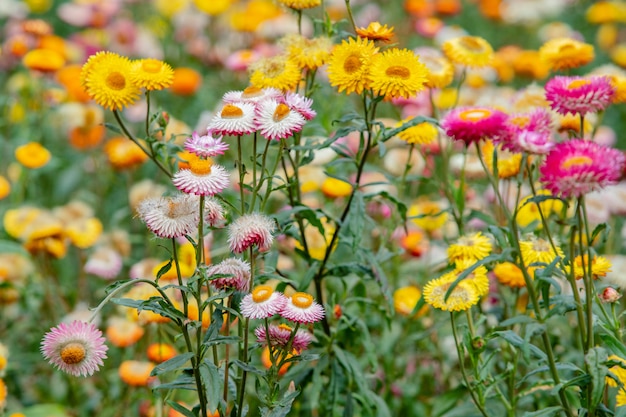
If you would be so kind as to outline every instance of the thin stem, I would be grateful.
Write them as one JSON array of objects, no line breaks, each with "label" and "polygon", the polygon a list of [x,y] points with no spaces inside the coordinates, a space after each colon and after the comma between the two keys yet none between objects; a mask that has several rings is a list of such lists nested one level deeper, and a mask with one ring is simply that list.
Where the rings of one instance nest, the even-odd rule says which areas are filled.
[{"label": "thin stem", "polygon": [[345,4],[346,6],[349,19],[355,33],[356,33],[356,27],[357,29],[355,22],[350,4],[350,0],[345,0]]},{"label": "thin stem", "polygon": [[[181,288],[183,287],[182,277],[178,258],[176,240],[175,238],[172,238],[172,252],[176,270],[178,283]],[[183,311],[185,316],[188,317],[188,301],[186,292],[181,290],[181,295],[183,303]]]},{"label": "thin stem", "polygon": [[237,163],[239,174],[239,188],[240,194],[241,214],[243,215],[245,212],[244,186],[245,179],[244,177],[245,175],[242,154],[241,134],[237,138],[237,145],[238,159]]}]

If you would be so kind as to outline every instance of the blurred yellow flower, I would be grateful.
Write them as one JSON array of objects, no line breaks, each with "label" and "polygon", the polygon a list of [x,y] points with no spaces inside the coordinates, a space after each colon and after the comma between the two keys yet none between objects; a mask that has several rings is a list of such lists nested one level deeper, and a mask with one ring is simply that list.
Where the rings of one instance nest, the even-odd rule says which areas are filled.
[{"label": "blurred yellow flower", "polygon": [[514,288],[518,288],[525,287],[526,285],[523,274],[521,270],[518,266],[511,262],[504,262],[498,264],[494,267],[493,272],[496,277],[501,284]]},{"label": "blurred yellow flower", "polygon": [[[309,224],[305,225],[304,237],[307,244],[308,254],[314,259],[319,260],[323,259],[330,243],[336,227],[326,219],[321,220],[324,231],[323,235],[316,226]],[[297,240],[295,240],[295,247],[301,250],[305,250],[303,245]],[[335,249],[337,241],[336,240],[331,252]]]},{"label": "blurred yellow flower", "polygon": [[454,88],[443,88],[435,93],[434,98],[434,103],[437,108],[442,109],[448,109],[454,107],[457,101],[458,95],[458,91]]},{"label": "blurred yellow flower", "polygon": [[474,36],[464,36],[451,39],[443,43],[442,50],[448,59],[456,64],[472,67],[484,67],[490,64],[494,57],[494,51],[490,44],[483,38]]},{"label": "blurred yellow flower", "polygon": [[176,14],[181,11],[189,4],[189,0],[154,0],[153,2],[154,6],[158,12],[167,18],[171,18]]},{"label": "blurred yellow flower", "polygon": [[492,248],[491,240],[480,232],[478,232],[473,234],[460,236],[455,242],[449,246],[447,251],[449,260],[449,262],[453,263],[459,260],[464,259],[475,261],[480,260],[490,255]]},{"label": "blurred yellow flower", "polygon": [[50,9],[52,5],[53,1],[51,0],[24,0],[24,2],[32,13],[44,13]]},{"label": "blurred yellow flower", "polygon": [[619,38],[619,31],[617,25],[607,23],[600,26],[596,34],[596,42],[601,50],[607,51],[616,44]]},{"label": "blurred yellow flower", "polygon": [[233,2],[233,0],[192,0],[197,9],[209,15],[216,15],[221,14],[228,10],[228,9]]},{"label": "blurred yellow flower", "polygon": [[102,234],[103,226],[99,219],[95,218],[81,218],[71,222],[65,228],[65,232],[72,244],[79,248],[84,249],[88,248],[94,245]]},{"label": "blurred yellow flower", "polygon": [[[428,145],[434,142],[438,136],[438,129],[432,124],[428,122],[423,122],[410,127],[397,134],[398,138],[410,144]],[[399,127],[403,124],[411,120],[412,119],[406,119],[397,123],[395,127]]]},{"label": "blurred yellow flower", "polygon": [[539,52],[532,50],[522,50],[513,62],[513,67],[516,74],[524,77],[528,77],[536,80],[540,80],[546,78],[550,71],[550,67],[545,61],[541,60]]},{"label": "blurred yellow flower", "polygon": [[[557,199],[547,199],[539,203],[528,203],[529,199],[533,198],[533,195],[529,195],[521,200],[518,206],[516,217],[517,224],[524,228],[528,227],[531,223],[535,222],[535,229],[538,230],[543,228],[541,217],[541,213],[547,220],[551,213],[559,213],[563,207],[563,203]],[[552,194],[547,190],[539,190],[537,193],[538,196],[549,196]],[[541,207],[541,212],[539,210]]]},{"label": "blurred yellow flower", "polygon": [[315,69],[325,64],[329,58],[332,50],[333,45],[331,39],[327,37],[318,37],[311,39],[306,38],[297,34],[296,37],[289,44],[287,50],[289,57],[295,61],[300,68]]},{"label": "blurred yellow flower", "polygon": [[174,70],[173,81],[170,90],[173,93],[182,96],[186,96],[193,95],[199,89],[202,84],[202,76],[192,68],[180,67]]},{"label": "blurred yellow flower", "polygon": [[1,200],[7,197],[10,193],[11,189],[11,185],[8,179],[4,176],[0,175],[0,200]]},{"label": "blurred yellow flower", "polygon": [[65,60],[63,56],[56,51],[48,49],[34,49],[27,53],[22,60],[24,66],[32,70],[36,70],[41,72],[48,73],[57,71],[65,65]]},{"label": "blurred yellow flower", "polygon": [[539,50],[540,59],[546,63],[553,71],[564,70],[580,67],[592,61],[595,56],[593,45],[589,44],[569,38],[555,38],[544,43]]},{"label": "blurred yellow flower", "polygon": [[407,217],[415,224],[428,232],[432,232],[442,227],[448,221],[448,212],[437,202],[429,200],[419,200],[411,205],[407,213]]},{"label": "blurred yellow flower", "polygon": [[232,28],[237,31],[246,32],[253,32],[257,30],[262,23],[275,18],[281,15],[282,11],[274,2],[266,0],[250,0],[243,7],[243,5],[237,8],[230,13],[230,23]]},{"label": "blurred yellow flower", "polygon": [[321,191],[327,196],[332,198],[343,197],[350,195],[354,187],[349,183],[339,179],[331,177],[327,177],[322,184]]},{"label": "blurred yellow flower", "polygon": [[[403,316],[409,316],[415,308],[421,297],[421,292],[418,287],[410,285],[410,286],[401,287],[396,290],[393,295],[394,304],[394,308],[397,313]],[[428,305],[424,305],[411,317],[415,318],[423,316],[428,310]]]},{"label": "blurred yellow flower", "polygon": [[[501,145],[497,145],[495,148],[497,153],[497,169],[499,178],[504,179],[512,177],[518,174],[521,167],[522,157],[522,153],[515,153],[505,150],[503,150]],[[486,140],[481,148],[485,164],[491,173],[494,174],[493,157],[494,149],[494,145],[492,141]]]},{"label": "blurred yellow flower", "polygon": [[607,1],[601,0],[593,3],[586,11],[586,17],[588,22],[594,24],[601,24],[622,22],[621,23],[626,22],[626,4],[621,1]]},{"label": "blurred yellow flower", "polygon": [[565,268],[567,274],[570,274],[573,263],[575,279],[580,280],[585,276],[585,271],[588,271],[591,267],[591,275],[595,280],[606,276],[608,272],[611,272],[612,263],[608,259],[602,256],[592,256],[592,259],[590,263],[587,253],[583,256],[579,255],[575,257],[573,262]]},{"label": "blurred yellow flower", "polygon": [[43,167],[49,162],[51,155],[47,149],[37,142],[31,142],[20,146],[15,151],[15,156],[18,162],[27,168],[34,169]]},{"label": "blurred yellow flower", "polygon": [[296,10],[300,10],[312,8],[319,6],[321,4],[321,0],[278,0],[278,4],[279,3],[292,9]]},{"label": "blurred yellow flower", "polygon": [[394,27],[389,28],[386,24],[382,25],[377,21],[368,23],[370,24],[366,27],[360,27],[356,28],[356,32],[359,37],[364,38],[375,41],[382,41],[386,42],[390,41],[393,37],[394,33]]},{"label": "blurred yellow flower", "polygon": [[251,65],[251,69],[252,73],[250,77],[250,84],[255,87],[260,88],[266,88],[270,87],[285,91],[293,90],[298,84],[301,78],[301,73],[298,64],[292,59],[287,56],[279,55],[274,57],[264,58]]},{"label": "blurred yellow flower", "polygon": [[119,169],[125,169],[134,167],[143,163],[149,158],[136,143],[124,137],[116,137],[111,139],[105,144],[104,149],[109,161],[114,168]]},{"label": "blurred yellow flower", "polygon": [[424,56],[420,56],[420,59],[424,64],[428,70],[426,86],[430,88],[444,88],[451,84],[454,78],[454,67],[448,59],[442,56],[431,56],[428,55]]}]

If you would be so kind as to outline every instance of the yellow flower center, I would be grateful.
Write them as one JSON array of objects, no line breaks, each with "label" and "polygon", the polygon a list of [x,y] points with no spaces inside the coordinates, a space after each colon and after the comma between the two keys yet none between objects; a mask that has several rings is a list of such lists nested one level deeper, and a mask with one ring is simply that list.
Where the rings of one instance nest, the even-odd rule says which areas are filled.
[{"label": "yellow flower center", "polygon": [[286,104],[282,103],[280,103],[277,107],[273,115],[273,121],[275,122],[279,122],[285,118],[290,113],[290,109]]},{"label": "yellow flower center", "polygon": [[361,68],[362,64],[359,56],[357,55],[351,55],[345,59],[343,66],[344,70],[347,74],[351,74],[357,71]]},{"label": "yellow flower center", "polygon": [[584,166],[591,165],[594,161],[590,158],[591,157],[579,155],[581,156],[574,156],[570,158],[567,159],[561,163],[561,168],[566,169],[568,169],[575,166]]},{"label": "yellow flower center", "polygon": [[310,295],[306,293],[300,292],[296,292],[292,297],[292,303],[297,307],[303,309],[305,309],[311,306],[313,302],[313,297]]},{"label": "yellow flower center", "polygon": [[106,78],[105,83],[110,89],[117,90],[123,90],[126,85],[126,78],[119,72],[111,72]]},{"label": "yellow flower center", "polygon": [[526,127],[529,123],[530,121],[529,117],[525,116],[518,116],[510,118],[510,122],[519,127],[522,128]]},{"label": "yellow flower center", "polygon": [[254,86],[250,86],[246,88],[245,88],[242,93],[242,98],[251,98],[260,96],[262,93],[262,89],[259,88]]},{"label": "yellow flower center", "polygon": [[538,239],[533,242],[533,250],[537,252],[550,252],[551,250],[551,246],[549,242],[543,239]]},{"label": "yellow flower center", "polygon": [[558,52],[561,53],[567,53],[574,52],[576,48],[575,45],[571,44],[566,44],[562,45],[558,48]]},{"label": "yellow flower center", "polygon": [[231,104],[227,104],[222,110],[221,113],[221,117],[224,118],[230,119],[237,118],[241,118],[244,114],[242,109],[239,107]]},{"label": "yellow flower center", "polygon": [[461,112],[459,116],[462,120],[474,122],[479,121],[485,119],[491,115],[491,111],[484,109],[472,109],[470,110],[466,110]]},{"label": "yellow flower center", "polygon": [[273,293],[273,289],[269,286],[266,285],[262,285],[257,287],[252,291],[252,298],[255,303],[260,303],[266,301],[270,298]]},{"label": "yellow flower center", "polygon": [[71,365],[79,363],[85,358],[86,354],[85,348],[82,344],[78,343],[69,343],[61,349],[60,356],[64,363]]},{"label": "yellow flower center", "polygon": [[191,172],[197,175],[208,175],[211,171],[211,166],[212,164],[210,160],[205,159],[201,159],[193,159],[189,161],[189,165]]},{"label": "yellow flower center", "polygon": [[475,38],[470,36],[465,36],[460,39],[459,42],[460,45],[471,52],[473,52],[478,53],[483,51],[484,50],[484,46]]},{"label": "yellow flower center", "polygon": [[289,326],[285,324],[280,324],[278,327],[279,329],[284,330],[291,332],[292,330],[293,329]]},{"label": "yellow flower center", "polygon": [[268,65],[266,69],[265,74],[267,78],[275,78],[281,74],[284,70],[284,64],[277,62],[273,62]]},{"label": "yellow flower center", "polygon": [[385,70],[385,74],[390,77],[397,78],[407,79],[409,78],[411,74],[409,69],[403,66],[391,66]]},{"label": "yellow flower center", "polygon": [[578,79],[580,80],[575,80],[570,82],[567,87],[567,89],[571,90],[590,84],[590,81],[585,79]]},{"label": "yellow flower center", "polygon": [[155,74],[156,73],[160,72],[162,67],[162,63],[160,61],[151,59],[147,59],[142,61],[142,65],[141,66],[143,71],[146,72]]}]

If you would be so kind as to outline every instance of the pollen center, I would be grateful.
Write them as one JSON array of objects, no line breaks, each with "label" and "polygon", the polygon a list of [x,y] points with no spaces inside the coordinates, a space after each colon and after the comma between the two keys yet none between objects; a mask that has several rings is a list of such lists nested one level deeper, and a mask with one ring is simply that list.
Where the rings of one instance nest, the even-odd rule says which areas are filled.
[{"label": "pollen center", "polygon": [[273,115],[273,121],[275,122],[279,122],[289,115],[290,111],[290,107],[283,103],[280,103],[276,108]]},{"label": "pollen center", "polygon": [[594,162],[593,161],[590,157],[581,155],[579,156],[574,156],[569,158],[562,162],[561,167],[561,168],[566,169],[568,169],[572,167],[581,166],[585,166],[590,165]]},{"label": "pollen center", "polygon": [[310,295],[306,293],[300,292],[296,292],[292,297],[292,301],[293,305],[300,308],[305,309],[311,306],[313,302],[313,297]]},{"label": "pollen center", "polygon": [[358,55],[351,55],[345,59],[343,66],[344,70],[347,74],[351,74],[359,70],[361,66],[362,66],[361,61]]},{"label": "pollen center", "polygon": [[529,121],[530,123],[529,117],[525,116],[517,116],[509,119],[511,123],[521,128],[523,128],[529,125]]},{"label": "pollen center", "polygon": [[67,364],[71,365],[79,363],[85,358],[86,354],[85,348],[82,344],[78,343],[69,343],[61,349],[60,354],[62,361]]},{"label": "pollen center", "polygon": [[242,109],[239,107],[231,104],[227,104],[222,110],[221,113],[221,117],[224,118],[241,118],[244,114]]},{"label": "pollen center", "polygon": [[409,78],[411,74],[409,69],[403,66],[390,66],[390,67],[386,69],[385,74],[390,77],[398,78],[407,79]]},{"label": "pollen center", "polygon": [[254,86],[250,86],[246,88],[245,88],[242,93],[242,98],[253,98],[262,95],[262,90],[259,88]]},{"label": "pollen center", "polygon": [[273,292],[272,288],[268,286],[264,285],[263,285],[256,287],[252,292],[252,298],[255,303],[260,303],[268,300],[271,296]]},{"label": "pollen center", "polygon": [[123,90],[126,85],[126,78],[119,72],[111,72],[106,78],[105,83],[110,89],[117,90]]},{"label": "pollen center", "polygon": [[490,111],[486,109],[472,109],[470,110],[466,110],[461,112],[459,116],[462,120],[474,122],[479,121],[485,119],[491,115]]},{"label": "pollen center", "polygon": [[284,330],[290,332],[292,331],[292,328],[289,326],[285,324],[280,324],[278,327],[279,329]]},{"label": "pollen center", "polygon": [[575,80],[570,82],[567,87],[567,89],[572,90],[590,84],[590,81],[585,79],[578,79],[580,80]]},{"label": "pollen center", "polygon": [[538,252],[549,252],[551,251],[551,247],[549,242],[543,239],[537,239],[537,240],[533,242],[533,249]]},{"label": "pollen center", "polygon": [[142,65],[141,66],[143,71],[150,73],[159,73],[162,67],[162,63],[160,61],[151,59],[147,59],[142,61]]},{"label": "pollen center", "polygon": [[269,65],[266,69],[265,74],[267,78],[275,78],[279,76],[284,70],[284,65],[280,64],[281,63],[274,62]]},{"label": "pollen center", "polygon": [[208,175],[211,171],[211,166],[212,164],[210,160],[205,159],[201,159],[193,159],[189,161],[189,165],[191,172],[197,175]]},{"label": "pollen center", "polygon": [[462,37],[460,40],[460,45],[472,52],[482,52],[484,48],[482,44],[476,39],[472,37],[466,36],[467,37]]}]

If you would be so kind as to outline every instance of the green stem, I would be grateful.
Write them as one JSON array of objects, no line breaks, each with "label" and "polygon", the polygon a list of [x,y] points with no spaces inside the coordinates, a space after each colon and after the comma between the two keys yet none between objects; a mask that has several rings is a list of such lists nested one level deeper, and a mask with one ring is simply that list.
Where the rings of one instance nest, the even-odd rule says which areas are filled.
[{"label": "green stem", "polygon": [[350,4],[350,0],[345,0],[345,4],[346,6],[349,19],[355,34],[356,34],[356,30],[357,28],[355,22]]}]

